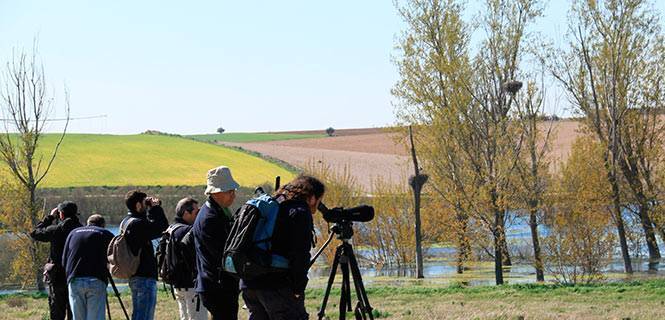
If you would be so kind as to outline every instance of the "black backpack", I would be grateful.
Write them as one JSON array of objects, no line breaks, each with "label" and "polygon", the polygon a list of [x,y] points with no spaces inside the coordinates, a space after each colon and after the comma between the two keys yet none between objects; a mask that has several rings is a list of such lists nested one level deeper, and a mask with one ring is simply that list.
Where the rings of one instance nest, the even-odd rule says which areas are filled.
[{"label": "black backpack", "polygon": [[234,223],[227,239],[222,258],[222,267],[224,271],[235,277],[243,279],[250,279],[277,272],[283,272],[289,268],[289,262],[285,257],[272,253],[272,238],[280,206],[279,201],[266,194],[264,194],[248,201],[240,208],[236,214]]},{"label": "black backpack", "polygon": [[158,273],[163,282],[172,286],[174,285],[178,277],[182,276],[183,267],[185,264],[180,243],[176,241],[173,236],[174,231],[181,227],[188,226],[185,224],[179,223],[175,223],[171,225],[163,232],[158,245],[156,255],[158,267]]}]

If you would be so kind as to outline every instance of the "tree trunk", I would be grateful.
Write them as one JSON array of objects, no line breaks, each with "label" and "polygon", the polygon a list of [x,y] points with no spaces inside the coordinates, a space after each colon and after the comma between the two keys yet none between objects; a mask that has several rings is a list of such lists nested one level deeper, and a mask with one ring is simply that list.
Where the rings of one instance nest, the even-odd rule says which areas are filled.
[{"label": "tree trunk", "polygon": [[[32,265],[34,269],[36,287],[38,291],[44,291],[45,287],[41,265],[43,264],[43,261],[39,261],[38,248],[37,249],[38,243],[32,239],[31,244],[30,253],[32,261]],[[32,224],[32,228],[36,227],[38,220],[38,210],[36,202],[36,188],[31,182],[29,186],[28,185],[29,199],[28,208]]]},{"label": "tree trunk", "polygon": [[534,253],[534,264],[536,271],[536,278],[538,282],[544,282],[544,268],[541,256],[541,250],[539,242],[538,228],[537,215],[537,209],[533,208],[530,211],[530,223],[529,223],[531,231],[532,242]]},{"label": "tree trunk", "polygon": [[414,188],[414,201],[415,209],[414,207],[415,215],[415,228],[416,250],[416,268],[417,278],[424,278],[423,263],[422,243],[421,226],[420,211],[421,189],[419,185],[417,188]]},{"label": "tree trunk", "polygon": [[619,199],[618,188],[615,184],[612,185],[613,193],[613,206],[614,218],[619,238],[622,256],[624,263],[624,269],[625,273],[632,274],[633,272],[631,260],[626,237],[625,228],[621,212],[621,208]]},{"label": "tree trunk", "polygon": [[467,260],[470,252],[470,245],[468,240],[466,236],[468,224],[468,219],[465,215],[458,211],[456,218],[459,225],[459,230],[457,233],[457,258],[456,265],[458,274],[463,274],[464,270],[464,264]]},{"label": "tree trunk", "polygon": [[643,230],[645,234],[646,239],[646,243],[649,254],[649,262],[648,266],[650,271],[657,271],[660,262],[661,256],[652,222],[649,215],[649,206],[645,199],[639,206],[639,214]]},{"label": "tree trunk", "polygon": [[495,218],[494,223],[493,231],[494,245],[495,275],[495,279],[496,285],[502,285],[504,284],[502,264],[503,260],[502,257],[501,236],[501,230],[503,225],[503,221],[501,211],[495,209],[494,218]]},{"label": "tree trunk", "polygon": [[420,208],[420,204],[422,187],[428,178],[420,173],[419,168],[413,135],[412,127],[409,125],[409,135],[411,146],[411,151],[414,168],[414,175],[411,180],[410,183],[414,193],[414,205],[415,227],[416,263],[416,274],[417,278],[424,278],[423,265],[422,242],[421,225]]},{"label": "tree trunk", "polygon": [[499,212],[501,217],[501,222],[499,230],[499,235],[500,245],[502,252],[502,266],[512,266],[512,263],[508,246],[507,241],[505,229],[505,209]]}]

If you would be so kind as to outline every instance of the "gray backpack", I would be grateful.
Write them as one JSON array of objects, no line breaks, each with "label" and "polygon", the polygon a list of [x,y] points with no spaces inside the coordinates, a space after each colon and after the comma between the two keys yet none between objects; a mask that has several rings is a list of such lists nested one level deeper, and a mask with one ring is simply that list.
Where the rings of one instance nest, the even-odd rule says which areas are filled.
[{"label": "gray backpack", "polygon": [[135,219],[130,217],[123,220],[120,225],[120,233],[113,238],[110,243],[107,250],[108,267],[110,272],[113,277],[123,279],[128,279],[135,274],[139,266],[141,250],[140,249],[137,255],[133,254],[127,240],[126,231],[127,226]]}]

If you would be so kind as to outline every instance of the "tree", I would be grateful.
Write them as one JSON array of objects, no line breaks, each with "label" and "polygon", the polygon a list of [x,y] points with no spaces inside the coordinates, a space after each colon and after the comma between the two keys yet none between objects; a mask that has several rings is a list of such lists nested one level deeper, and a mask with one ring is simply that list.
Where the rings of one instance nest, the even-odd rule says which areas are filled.
[{"label": "tree", "polygon": [[540,122],[544,115],[544,89],[538,90],[534,81],[527,84],[526,93],[518,104],[519,124],[524,138],[523,151],[520,163],[517,167],[518,177],[517,185],[520,191],[517,196],[516,207],[523,208],[528,213],[534,258],[534,266],[536,270],[536,280],[540,282],[544,281],[544,264],[542,259],[541,248],[538,230],[539,221],[545,208],[546,192],[551,180],[548,173],[549,163],[547,157],[550,147],[552,136],[552,123]]},{"label": "tree", "polygon": [[335,129],[331,127],[330,127],[326,129],[326,134],[329,136],[333,136],[335,132]]},{"label": "tree", "polygon": [[409,125],[409,136],[411,147],[411,151],[415,174],[409,178],[409,184],[413,190],[414,198],[414,222],[416,266],[416,278],[424,278],[423,269],[422,237],[420,209],[421,207],[421,192],[424,185],[428,179],[428,176],[420,173],[420,170],[417,157],[415,145],[413,137],[412,127]]},{"label": "tree", "polygon": [[[453,207],[465,208],[469,216],[478,221],[487,228],[493,240],[496,283],[503,284],[503,265],[511,265],[505,233],[505,217],[515,192],[513,178],[520,153],[522,139],[514,121],[514,96],[506,85],[520,76],[519,68],[523,54],[527,27],[541,12],[538,1],[522,0],[508,2],[488,0],[482,22],[485,34],[478,54],[472,60],[468,54],[470,31],[461,19],[462,3],[454,0],[413,0],[399,10],[409,29],[403,35],[398,46],[401,56],[397,60],[401,79],[392,91],[401,101],[399,115],[403,121],[424,127],[417,138],[427,151],[422,152],[425,167],[433,176],[444,177],[453,184],[437,193]],[[456,195],[450,198],[448,189]]]},{"label": "tree", "polygon": [[219,134],[223,134],[225,131],[226,130],[222,127],[220,127],[216,130]]},{"label": "tree", "polygon": [[626,191],[630,192],[630,204],[625,206],[636,211],[643,230],[650,259],[650,269],[654,270],[661,256],[655,236],[654,226],[651,216],[653,212],[652,204],[655,195],[648,192],[652,171],[653,155],[663,152],[661,143],[664,131],[659,119],[663,106],[663,77],[665,52],[658,17],[645,0],[606,0],[600,1],[578,0],[573,3],[573,19],[569,26],[570,42],[567,51],[557,52],[545,58],[555,60],[552,67],[552,73],[564,87],[574,107],[584,118],[585,124],[605,148],[604,155],[608,181],[612,189],[613,216],[620,240],[626,273],[632,273],[622,214],[621,179],[627,182]]},{"label": "tree", "polygon": [[604,162],[604,147],[590,136],[585,136],[577,139],[573,144],[570,156],[562,166],[556,184],[556,205],[553,220],[549,223],[550,231],[544,242],[548,256],[548,268],[558,282],[574,284],[580,282],[588,283],[601,279],[603,270],[610,258],[614,242],[613,234],[610,230],[611,226],[611,215],[606,212],[612,210],[610,199],[612,195],[611,186],[607,183]]},{"label": "tree", "polygon": [[[26,197],[23,209],[15,214],[27,220],[31,230],[37,223],[41,209],[36,197],[36,190],[49,172],[61,146],[69,123],[70,109],[68,93],[65,89],[65,101],[64,106],[66,115],[64,128],[59,136],[53,149],[49,151],[39,147],[41,140],[45,133],[45,126],[52,116],[55,105],[55,98],[49,95],[49,91],[45,80],[44,67],[37,60],[37,48],[35,44],[31,54],[27,54],[24,50],[15,51],[2,75],[2,82],[0,86],[0,104],[5,119],[5,133],[0,136],[0,158],[24,190]],[[35,241],[26,241],[29,245],[29,251],[37,288],[43,290],[44,286],[39,265],[44,261],[39,261],[38,246]],[[21,230],[16,234],[20,237],[29,237],[30,230]]]}]

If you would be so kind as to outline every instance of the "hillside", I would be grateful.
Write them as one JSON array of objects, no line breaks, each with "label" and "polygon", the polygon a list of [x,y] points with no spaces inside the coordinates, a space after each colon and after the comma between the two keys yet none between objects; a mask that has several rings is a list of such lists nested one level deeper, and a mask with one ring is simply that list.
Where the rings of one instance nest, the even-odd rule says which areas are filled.
[{"label": "hillside", "polygon": [[[275,164],[254,156],[235,150],[219,146],[177,137],[153,135],[114,135],[68,134],[65,139],[51,171],[42,184],[46,187],[115,186],[138,185],[204,185],[207,170],[216,166],[225,165],[233,169],[234,178],[243,186],[253,186],[272,181],[277,174],[287,180],[294,174]],[[53,149],[58,137],[54,135],[46,135],[40,145],[41,151]]]}]

